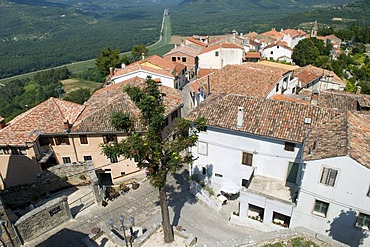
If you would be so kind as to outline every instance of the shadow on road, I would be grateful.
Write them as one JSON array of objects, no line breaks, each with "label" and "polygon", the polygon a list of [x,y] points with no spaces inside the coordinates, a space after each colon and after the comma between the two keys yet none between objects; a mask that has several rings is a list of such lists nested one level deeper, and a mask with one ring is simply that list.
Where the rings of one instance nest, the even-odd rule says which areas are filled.
[{"label": "shadow on road", "polygon": [[190,192],[189,187],[190,186],[188,178],[189,178],[187,169],[184,169],[178,174],[173,175],[176,184],[173,183],[167,186],[166,190],[168,194],[168,199],[169,207],[173,208],[174,214],[172,225],[177,227],[181,216],[181,211],[185,204],[194,204],[198,201],[197,200]]}]

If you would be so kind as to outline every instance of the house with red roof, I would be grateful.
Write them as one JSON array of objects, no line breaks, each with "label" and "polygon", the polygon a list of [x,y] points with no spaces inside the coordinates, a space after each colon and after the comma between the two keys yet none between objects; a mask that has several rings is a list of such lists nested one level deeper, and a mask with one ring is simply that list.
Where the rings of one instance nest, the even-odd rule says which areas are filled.
[{"label": "house with red roof", "polygon": [[127,80],[132,78],[139,77],[145,79],[149,76],[155,80],[161,81],[162,84],[166,86],[179,89],[183,87],[187,83],[186,74],[186,66],[183,64],[175,62],[171,62],[157,55],[153,55],[131,64],[120,69],[113,70],[106,84],[116,84]]},{"label": "house with red roof", "polygon": [[[369,178],[370,174],[370,115],[352,111],[344,111],[308,104],[299,100],[287,100],[281,96],[273,100],[233,94],[219,94],[210,96],[187,117],[191,120],[203,117],[207,119],[206,130],[200,133],[198,144],[190,150],[197,159],[189,169],[192,176],[202,180],[218,194],[224,195],[231,200],[239,199],[239,206],[235,214],[229,219],[237,224],[255,228],[267,232],[280,230],[285,228],[304,227],[350,246],[366,246],[370,244],[367,232],[370,228],[370,208],[367,202],[370,198]],[[222,203],[211,197],[207,198],[217,205]]]},{"label": "house with red roof", "polygon": [[293,61],[291,57],[293,52],[293,50],[284,42],[280,41],[273,44],[268,45],[262,49],[262,56],[264,59],[278,61],[282,61],[290,63]]},{"label": "house with red roof", "polygon": [[[102,154],[101,145],[127,138],[127,130],[116,130],[112,125],[110,120],[113,112],[123,112],[128,114],[134,123],[135,131],[146,133],[145,129],[140,120],[140,111],[124,91],[125,85],[132,85],[142,87],[145,83],[145,79],[136,77],[120,83],[111,85],[96,91],[86,103],[82,105],[54,98],[49,99],[13,119],[10,123],[1,122],[0,137],[0,172],[3,183],[3,188],[20,184],[31,183],[36,180],[37,174],[51,166],[59,164],[72,164],[80,162],[92,162],[96,172],[102,183],[111,184],[139,173],[145,172],[137,167],[135,161],[121,157],[107,157]],[[166,124],[163,135],[167,136],[174,120],[181,117],[182,100],[179,90],[162,85],[160,89],[162,93],[165,106]]]},{"label": "house with red roof", "polygon": [[228,43],[224,42],[219,44],[211,45],[203,49],[198,56],[198,63],[200,69],[220,69],[227,65],[238,65],[242,64],[244,56],[244,52],[243,47],[233,43]]},{"label": "house with red roof", "polygon": [[307,37],[307,33],[301,30],[289,29],[282,30],[280,32],[283,36],[283,37],[282,41],[286,42],[287,46],[291,48],[292,50],[298,43],[298,42],[306,38]]},{"label": "house with red roof", "polygon": [[197,57],[200,52],[199,50],[195,49],[190,46],[180,45],[181,46],[177,46],[163,56],[163,58],[169,62],[176,64],[182,64],[187,67],[186,68],[186,76],[187,80],[189,80],[196,76],[196,75],[198,68],[198,57]]}]

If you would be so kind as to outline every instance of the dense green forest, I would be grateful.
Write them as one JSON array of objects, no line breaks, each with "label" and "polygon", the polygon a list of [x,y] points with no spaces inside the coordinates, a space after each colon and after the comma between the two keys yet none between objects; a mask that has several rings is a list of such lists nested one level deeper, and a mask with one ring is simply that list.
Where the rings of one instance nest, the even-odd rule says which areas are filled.
[{"label": "dense green forest", "polygon": [[[303,11],[325,9],[332,4],[344,4],[349,0],[294,1],[286,0],[275,1],[269,0],[183,0],[159,0],[155,1],[147,0],[129,0],[125,1],[115,0],[108,1],[98,0],[83,1],[75,0],[0,0],[0,19],[0,39],[1,43],[0,52],[3,58],[0,63],[0,78],[3,78],[77,61],[95,58],[103,47],[110,47],[124,51],[130,50],[133,45],[138,44],[148,45],[155,42],[158,38],[158,32],[161,26],[162,16],[164,8],[170,8],[173,34],[185,35],[200,34],[214,34],[229,33],[232,29],[236,28],[238,32],[265,31],[275,26],[279,18]],[[283,28],[294,27],[293,23],[289,23]],[[294,17],[287,17],[289,21]],[[283,19],[281,24],[285,24]]]}]

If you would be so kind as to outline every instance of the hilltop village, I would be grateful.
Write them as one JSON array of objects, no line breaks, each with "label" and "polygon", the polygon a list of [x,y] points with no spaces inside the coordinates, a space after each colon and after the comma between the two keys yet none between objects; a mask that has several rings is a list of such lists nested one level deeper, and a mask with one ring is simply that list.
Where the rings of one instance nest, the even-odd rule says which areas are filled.
[{"label": "hilltop village", "polygon": [[[123,64],[120,68],[110,68],[110,74],[103,87],[97,91],[82,105],[52,97],[8,122],[0,116],[0,161],[1,187],[11,193],[14,187],[19,191],[26,184],[31,184],[34,192],[40,190],[40,198],[55,190],[62,188],[64,183],[77,180],[92,184],[96,203],[101,203],[105,196],[97,200],[96,195],[107,192],[110,187],[127,184],[139,177],[144,177],[147,171],[138,167],[136,160],[118,156],[105,157],[102,153],[100,145],[125,139],[128,134],[126,130],[116,131],[110,120],[113,112],[122,111],[134,117],[136,131],[146,132],[140,121],[140,110],[123,90],[126,85],[142,86],[149,76],[157,82],[162,93],[166,116],[164,133],[169,135],[176,118],[186,118],[194,121],[200,117],[206,118],[206,128],[200,132],[198,144],[189,150],[197,159],[186,170],[187,176],[193,179],[186,185],[210,215],[217,214],[229,206],[234,208],[228,214],[225,229],[232,224],[264,233],[285,230],[279,236],[298,229],[326,246],[369,246],[370,210],[370,95],[361,94],[361,87],[357,87],[356,93],[344,92],[346,83],[333,72],[310,65],[302,67],[292,65],[292,51],[299,41],[312,36],[332,45],[332,60],[339,56],[341,40],[333,35],[322,37],[317,35],[317,22],[310,33],[293,29],[243,34],[236,31],[222,36],[199,36],[183,37],[173,49],[162,57],[156,55],[145,57],[127,66]],[[37,207],[22,215],[15,215],[6,207],[12,203],[2,203],[3,217],[9,232],[3,233],[4,238],[19,243],[32,241],[54,227],[36,230],[24,225]],[[46,217],[53,217],[63,210],[59,206],[48,212]],[[35,202],[37,195],[33,194],[33,198],[27,198],[22,203],[28,205]],[[15,203],[17,198],[4,194],[3,199]],[[57,225],[74,217],[66,215]],[[43,184],[44,188],[39,190],[38,184]]]}]

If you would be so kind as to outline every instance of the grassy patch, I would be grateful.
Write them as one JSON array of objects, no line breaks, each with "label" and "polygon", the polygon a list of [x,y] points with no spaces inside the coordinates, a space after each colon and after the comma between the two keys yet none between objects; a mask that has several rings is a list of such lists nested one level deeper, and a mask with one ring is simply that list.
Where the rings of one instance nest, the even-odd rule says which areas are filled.
[{"label": "grassy patch", "polygon": [[102,83],[95,82],[78,79],[68,79],[61,81],[62,84],[65,92],[68,93],[70,92],[81,88],[86,89],[90,89],[91,94],[92,93],[98,89],[101,88],[102,84]]}]

